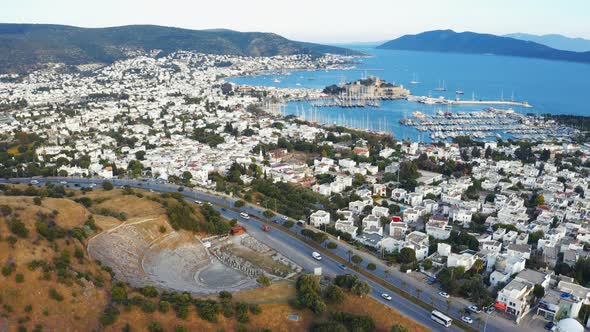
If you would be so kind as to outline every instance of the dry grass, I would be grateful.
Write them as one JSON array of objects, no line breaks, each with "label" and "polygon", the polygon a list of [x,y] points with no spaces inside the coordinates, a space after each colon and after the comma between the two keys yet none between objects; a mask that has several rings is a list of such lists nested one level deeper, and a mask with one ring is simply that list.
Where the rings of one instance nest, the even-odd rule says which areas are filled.
[{"label": "dry grass", "polygon": [[[99,204],[93,204],[91,208],[96,209],[105,208],[112,211],[119,212],[124,212],[128,218],[144,217],[158,215],[163,215],[166,213],[161,204],[142,198],[132,195],[122,195],[120,191],[117,191],[108,196],[99,196],[102,197],[109,197],[111,198]],[[88,197],[92,197],[90,194]]]},{"label": "dry grass", "polygon": [[285,303],[290,300],[295,299],[296,295],[295,282],[287,280],[282,280],[277,282],[276,282],[267,287],[241,291],[233,295],[234,300],[252,303],[264,304],[277,303]]}]

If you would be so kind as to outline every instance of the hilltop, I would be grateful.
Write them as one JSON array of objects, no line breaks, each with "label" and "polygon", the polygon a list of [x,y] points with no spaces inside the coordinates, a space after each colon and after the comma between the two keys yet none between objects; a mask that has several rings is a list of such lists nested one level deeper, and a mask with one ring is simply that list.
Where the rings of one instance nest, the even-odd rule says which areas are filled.
[{"label": "hilltop", "polygon": [[102,28],[83,28],[71,26],[39,24],[0,24],[0,72],[15,72],[27,70],[40,63],[57,62],[72,65],[91,63],[109,63],[129,57],[140,52],[147,52],[160,49],[159,57],[179,50],[194,51],[205,53],[251,56],[267,56],[301,54],[321,55],[326,53],[356,55],[361,53],[339,47],[294,41],[272,33],[250,32],[240,32],[226,29],[196,30],[150,25],[136,25]]},{"label": "hilltop", "polygon": [[387,42],[376,48],[383,49],[444,52],[487,54],[539,58],[551,60],[557,60],[590,63],[590,52],[575,52],[558,50],[538,43],[500,36],[470,32],[466,32],[458,33],[452,30],[435,30],[413,35],[405,35],[401,37]]},{"label": "hilltop", "polygon": [[523,33],[515,33],[511,34],[503,35],[506,37],[535,42],[541,44],[557,49],[562,50],[578,52],[585,52],[590,51],[590,40],[581,38],[573,38],[557,34],[536,35]]}]

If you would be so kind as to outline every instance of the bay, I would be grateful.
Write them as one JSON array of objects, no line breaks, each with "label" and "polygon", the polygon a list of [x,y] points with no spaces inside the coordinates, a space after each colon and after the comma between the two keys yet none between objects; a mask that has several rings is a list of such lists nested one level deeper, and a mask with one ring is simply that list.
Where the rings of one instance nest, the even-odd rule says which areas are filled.
[{"label": "bay", "polygon": [[[413,95],[453,98],[458,96],[462,99],[505,100],[528,101],[534,108],[511,107],[519,113],[590,115],[590,65],[586,64],[528,58],[488,55],[385,50],[347,45],[372,56],[359,59],[360,63],[351,70],[292,71],[289,76],[278,74],[231,78],[227,80],[239,85],[297,88],[305,87],[321,89],[328,85],[352,81],[369,75],[378,76],[387,81],[401,84],[410,89]],[[285,115],[293,114],[309,120],[330,124],[346,125],[351,127],[392,133],[396,138],[429,141],[428,135],[413,128],[399,124],[400,119],[409,118],[416,110],[431,116],[438,110],[456,112],[482,111],[483,105],[428,105],[402,100],[391,101],[382,101],[379,108],[372,107],[347,109],[332,107],[313,108],[310,102],[290,102],[284,109]],[[448,91],[435,91],[444,84]],[[464,91],[463,95],[455,95],[456,90]],[[420,84],[409,84],[416,79]]]}]

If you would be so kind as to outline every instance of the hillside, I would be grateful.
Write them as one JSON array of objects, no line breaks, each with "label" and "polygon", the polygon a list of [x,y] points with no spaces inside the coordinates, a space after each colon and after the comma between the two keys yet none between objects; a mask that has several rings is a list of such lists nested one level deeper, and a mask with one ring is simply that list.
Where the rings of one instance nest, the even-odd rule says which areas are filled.
[{"label": "hillside", "polygon": [[0,72],[27,70],[39,63],[62,62],[71,65],[90,63],[108,63],[125,58],[135,51],[161,50],[160,56],[179,50],[196,51],[204,53],[255,56],[266,56],[300,54],[320,55],[325,53],[342,54],[358,54],[358,52],[338,47],[293,41],[272,33],[242,32],[222,29],[208,30],[195,30],[149,25],[138,25],[103,28],[83,28],[60,25],[32,24],[0,24]]},{"label": "hillside", "polygon": [[[305,331],[317,324],[332,320],[330,313],[334,311],[346,313],[351,316],[373,321],[375,331],[389,331],[393,324],[402,324],[414,331],[428,331],[424,327],[371,298],[360,297],[349,291],[339,293],[339,301],[326,302],[330,307],[322,314],[315,314],[310,310],[293,304],[298,295],[293,280],[279,280],[268,285],[235,292],[216,292],[207,296],[176,292],[163,288],[144,285],[140,288],[121,281],[127,277],[102,256],[99,263],[88,248],[92,242],[103,237],[124,238],[131,243],[117,254],[124,257],[134,256],[141,245],[134,244],[146,239],[157,244],[159,239],[174,237],[194,238],[203,234],[173,229],[177,200],[174,195],[161,195],[138,190],[74,190],[57,185],[39,188],[25,185],[10,186],[0,185],[0,331],[179,331],[288,331]],[[190,213],[182,213],[183,219],[194,220],[201,231],[211,223],[220,224],[220,220],[215,221],[206,209],[190,203]],[[171,242],[159,252],[165,252],[173,247]],[[157,249],[158,244],[143,252]],[[330,322],[338,326],[348,323]],[[297,319],[288,319],[293,314]]]},{"label": "hillside", "polygon": [[522,33],[515,33],[511,34],[503,35],[506,37],[535,42],[541,44],[557,49],[562,50],[577,52],[586,52],[590,51],[590,40],[581,38],[573,38],[557,34],[537,35]]},{"label": "hillside", "polygon": [[406,35],[390,41],[378,46],[379,49],[387,49],[443,52],[487,54],[539,58],[551,60],[558,60],[590,63],[590,52],[586,52],[582,53],[558,50],[538,43],[493,35],[470,32],[457,33],[451,30],[435,30],[413,35]]}]

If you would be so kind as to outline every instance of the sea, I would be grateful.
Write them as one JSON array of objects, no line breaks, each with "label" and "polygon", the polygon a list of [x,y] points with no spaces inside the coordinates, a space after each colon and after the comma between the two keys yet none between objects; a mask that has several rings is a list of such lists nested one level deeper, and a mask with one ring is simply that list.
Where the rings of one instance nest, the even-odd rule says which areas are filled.
[{"label": "sea", "polygon": [[[557,61],[529,58],[488,55],[388,50],[382,50],[364,46],[348,45],[346,47],[360,51],[371,57],[355,59],[359,62],[352,69],[340,70],[292,71],[288,75],[276,73],[255,76],[228,78],[230,82],[240,85],[322,89],[329,85],[353,81],[370,75],[379,77],[391,83],[400,84],[409,89],[413,95],[438,97],[443,96],[450,100],[458,96],[464,100],[512,100],[529,103],[533,108],[509,107],[520,113],[590,115],[590,64]],[[403,100],[381,101],[380,107],[350,108],[328,107],[313,107],[311,101],[290,102],[281,109],[284,115],[292,114],[305,119],[331,125],[336,124],[362,129],[392,133],[396,138],[428,142],[430,138],[427,133],[422,133],[413,127],[401,125],[399,120],[410,118],[414,112],[419,111],[427,115],[434,115],[437,111],[464,112],[482,111],[487,105],[429,105]],[[447,91],[434,90],[443,85]],[[456,95],[457,90],[463,91],[464,95]],[[508,108],[508,106],[494,106],[498,108]],[[419,84],[410,84],[416,80]]]}]

